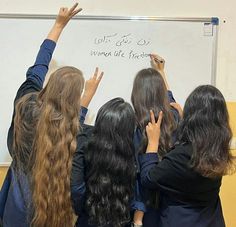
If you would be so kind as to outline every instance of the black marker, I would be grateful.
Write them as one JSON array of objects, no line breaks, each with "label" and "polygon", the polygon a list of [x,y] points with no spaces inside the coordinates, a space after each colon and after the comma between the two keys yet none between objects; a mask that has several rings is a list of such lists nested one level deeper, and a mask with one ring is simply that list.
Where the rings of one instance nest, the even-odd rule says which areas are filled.
[{"label": "black marker", "polygon": [[165,60],[156,58],[151,54],[150,55],[152,58],[153,56],[154,61],[158,63],[162,63],[161,64],[165,62],[163,61]]}]

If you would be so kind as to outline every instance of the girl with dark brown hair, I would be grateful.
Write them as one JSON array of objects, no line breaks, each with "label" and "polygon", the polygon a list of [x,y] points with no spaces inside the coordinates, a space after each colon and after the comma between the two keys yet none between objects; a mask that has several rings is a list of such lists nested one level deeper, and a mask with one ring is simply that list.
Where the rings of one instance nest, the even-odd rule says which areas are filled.
[{"label": "girl with dark brown hair", "polygon": [[224,219],[219,194],[222,178],[222,176],[235,171],[235,159],[229,149],[230,140],[232,139],[232,132],[229,123],[229,118],[225,100],[220,91],[216,88],[210,85],[204,85],[198,87],[190,94],[185,103],[183,114],[183,118],[178,129],[178,142],[174,148],[160,161],[158,157],[161,133],[161,125],[162,113],[159,114],[158,122],[151,111],[151,120],[146,127],[148,139],[148,145],[146,149],[146,153],[140,157],[141,175],[141,180],[143,187],[160,191],[160,203],[158,217],[156,220],[156,225],[162,227],[225,227]]},{"label": "girl with dark brown hair", "polygon": [[[78,4],[75,4],[71,9],[65,8],[61,8],[54,25],[43,43],[37,56],[35,64],[27,71],[26,80],[20,87],[15,98],[13,120],[8,133],[8,147],[13,160],[6,179],[11,183],[2,185],[8,192],[4,202],[4,209],[1,213],[4,226],[9,227],[15,226],[20,227],[32,226],[37,227],[66,227],[73,226],[73,210],[71,202],[71,195],[70,180],[73,156],[77,147],[77,136],[80,130],[79,114],[83,122],[87,110],[85,108],[91,100],[102,77],[102,73],[98,78],[98,68],[93,78],[87,81],[83,97],[81,98],[84,86],[84,79],[81,71],[76,68],[67,66],[57,70],[51,75],[47,85],[43,88],[44,79],[57,41],[61,33],[69,20],[81,10],[77,8]],[[84,106],[81,110],[80,106]]]},{"label": "girl with dark brown hair", "polygon": [[[137,160],[140,153],[144,153],[146,149],[148,142],[145,128],[150,119],[150,110],[154,111],[155,117],[161,110],[164,114],[161,129],[162,133],[160,138],[159,151],[160,159],[168,152],[175,142],[175,137],[174,133],[180,118],[178,111],[174,107],[176,104],[172,93],[169,89],[169,86],[165,75],[164,68],[165,61],[159,55],[151,55],[151,63],[153,68],[144,69],[138,72],[134,80],[131,98],[134,109],[135,110],[137,126],[134,138],[134,142],[136,150]],[[137,179],[137,183],[135,201],[132,208],[136,210],[134,214],[134,226],[141,226],[144,213],[146,211],[143,222],[143,225],[148,227],[155,226],[155,222],[154,217],[157,210],[155,209],[158,205],[158,192],[154,193],[150,191],[146,192],[142,189],[140,182],[140,175],[138,170]]]}]

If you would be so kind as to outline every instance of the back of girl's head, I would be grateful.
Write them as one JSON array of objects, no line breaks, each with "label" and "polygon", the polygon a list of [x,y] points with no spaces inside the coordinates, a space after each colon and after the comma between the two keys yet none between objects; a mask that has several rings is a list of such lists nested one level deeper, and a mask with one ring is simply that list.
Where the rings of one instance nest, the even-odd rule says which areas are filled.
[{"label": "back of girl's head", "polygon": [[32,219],[32,226],[38,227],[45,226],[72,226],[73,212],[71,204],[70,191],[70,176],[72,161],[72,157],[77,145],[76,139],[79,129],[79,121],[80,99],[84,84],[84,80],[81,71],[73,67],[63,67],[54,72],[51,76],[45,88],[39,93],[38,100],[40,107],[40,115],[38,121],[34,143],[34,151],[32,157],[32,163],[34,163],[32,169],[32,191],[34,213]]},{"label": "back of girl's head", "polygon": [[79,104],[80,96],[82,92],[84,84],[84,79],[82,73],[79,69],[72,67],[67,66],[59,69],[52,73],[48,82],[46,86],[41,92],[39,95],[39,100],[41,100],[44,104],[45,105],[49,105],[53,107],[56,111],[66,113],[71,110],[69,109],[74,109],[75,107],[79,108]]},{"label": "back of girl's head", "polygon": [[209,85],[198,86],[187,98],[184,108],[183,119],[179,129],[179,140],[183,142],[190,142],[193,147],[193,154],[191,164],[195,170],[204,176],[211,177],[218,177],[224,175],[231,169],[233,162],[233,158],[229,150],[229,144],[232,137],[232,133],[229,124],[229,118],[225,100],[223,96],[219,90],[213,86]]},{"label": "back of girl's head", "polygon": [[116,98],[109,101],[101,107],[99,111],[98,112],[95,124],[95,132],[98,134],[108,136],[112,136],[116,134],[120,136],[127,135],[131,138],[131,135],[135,132],[133,132],[135,122],[134,117],[134,112],[131,106],[127,103],[121,98]]},{"label": "back of girl's head", "polygon": [[138,72],[134,80],[132,93],[131,97],[132,103],[134,107],[137,120],[140,127],[143,132],[144,141],[143,142],[142,150],[145,150],[147,143],[145,133],[145,128],[150,120],[150,110],[153,110],[156,117],[158,117],[159,112],[163,111],[162,132],[160,140],[160,149],[163,152],[168,151],[171,146],[171,133],[176,128],[173,115],[171,111],[170,112],[170,107],[168,99],[167,89],[164,81],[160,73],[152,68],[148,68],[142,70]]},{"label": "back of girl's head", "polygon": [[[151,68],[147,68],[149,69],[144,69],[138,72],[134,80],[132,93],[131,97],[132,103],[134,107],[137,118],[141,125],[144,122],[149,115],[151,109],[158,109],[158,112],[164,108],[164,106],[168,106],[167,91],[164,81],[162,77],[159,72]],[[146,124],[142,126],[145,128]]]},{"label": "back of girl's head", "polygon": [[120,98],[115,98],[102,106],[98,113],[97,118],[95,123],[94,134],[88,145],[88,149],[85,155],[86,165],[86,178],[87,196],[86,205],[90,218],[90,222],[100,226],[110,224],[113,226],[120,226],[129,221],[130,215],[130,203],[133,195],[135,175],[135,167],[133,143],[132,142],[135,124],[135,117],[131,106],[122,99]]}]

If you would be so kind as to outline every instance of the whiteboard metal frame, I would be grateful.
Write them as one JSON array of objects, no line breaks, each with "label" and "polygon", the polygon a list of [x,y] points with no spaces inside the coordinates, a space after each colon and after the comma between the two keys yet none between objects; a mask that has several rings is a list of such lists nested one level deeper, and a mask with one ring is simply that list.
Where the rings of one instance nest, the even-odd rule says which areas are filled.
[{"label": "whiteboard metal frame", "polygon": [[[213,18],[214,19],[218,20],[218,18],[210,17],[167,17],[147,16],[105,16],[85,15],[79,15],[74,17],[71,19],[77,20],[75,19],[84,20],[145,20],[164,21],[174,21],[193,22],[205,22],[212,23]],[[0,18],[16,19],[55,19],[57,15],[49,14],[0,14]]]},{"label": "whiteboard metal frame", "polygon": [[[213,41],[212,45],[213,45],[212,57],[212,61],[211,80],[212,85],[216,85],[216,81],[217,61],[217,52],[218,30],[218,22],[219,22],[218,18],[212,17],[168,17],[146,16],[106,16],[84,15],[80,15],[72,18],[74,20],[104,20],[125,21],[167,21],[188,22],[194,22],[211,23],[213,26]],[[0,14],[0,19],[55,19],[57,15],[49,14]],[[5,167],[10,166],[11,162],[0,162],[0,167]]]}]

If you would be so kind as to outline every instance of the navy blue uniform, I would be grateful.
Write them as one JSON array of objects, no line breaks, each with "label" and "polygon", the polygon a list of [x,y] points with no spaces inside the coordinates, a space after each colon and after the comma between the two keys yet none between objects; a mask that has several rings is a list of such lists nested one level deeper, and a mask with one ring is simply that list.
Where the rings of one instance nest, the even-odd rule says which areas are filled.
[{"label": "navy blue uniform", "polygon": [[140,158],[141,176],[141,180],[143,187],[155,190],[160,190],[160,199],[159,210],[156,214],[155,225],[162,227],[224,227],[225,225],[219,196],[219,192],[221,184],[221,177],[212,179],[210,178],[204,177],[192,169],[189,164],[192,156],[192,148],[191,144],[185,144],[178,145],[171,151],[159,162],[157,154],[150,153],[141,155]]},{"label": "navy blue uniform", "polygon": [[[25,227],[29,226],[29,222],[28,218],[31,201],[31,194],[29,184],[29,179],[26,174],[18,171],[17,174],[14,169],[10,166],[1,191],[0,194],[0,217],[2,220],[4,227]],[[9,127],[7,142],[9,151],[12,156],[13,154],[13,137],[14,125],[15,107],[18,100],[25,95],[31,93],[40,92],[42,89],[46,74],[48,71],[48,67],[52,57],[53,52],[55,48],[56,44],[54,41],[46,39],[42,44],[39,51],[35,62],[33,66],[29,68],[26,74],[26,80],[20,87],[17,92],[14,102],[14,111],[10,128]],[[76,198],[72,200],[75,200],[79,197],[79,193],[81,193],[81,189],[80,184],[81,184],[80,177],[75,174],[71,178],[71,183],[77,190],[72,194]],[[80,122],[83,123],[87,112],[87,108],[81,107]],[[73,162],[73,168],[79,168],[78,163],[79,158],[76,152]],[[79,145],[80,139],[79,134],[77,138]],[[33,98],[36,95],[32,95]],[[88,127],[83,125],[82,127]],[[79,146],[76,147],[79,149]]]}]

